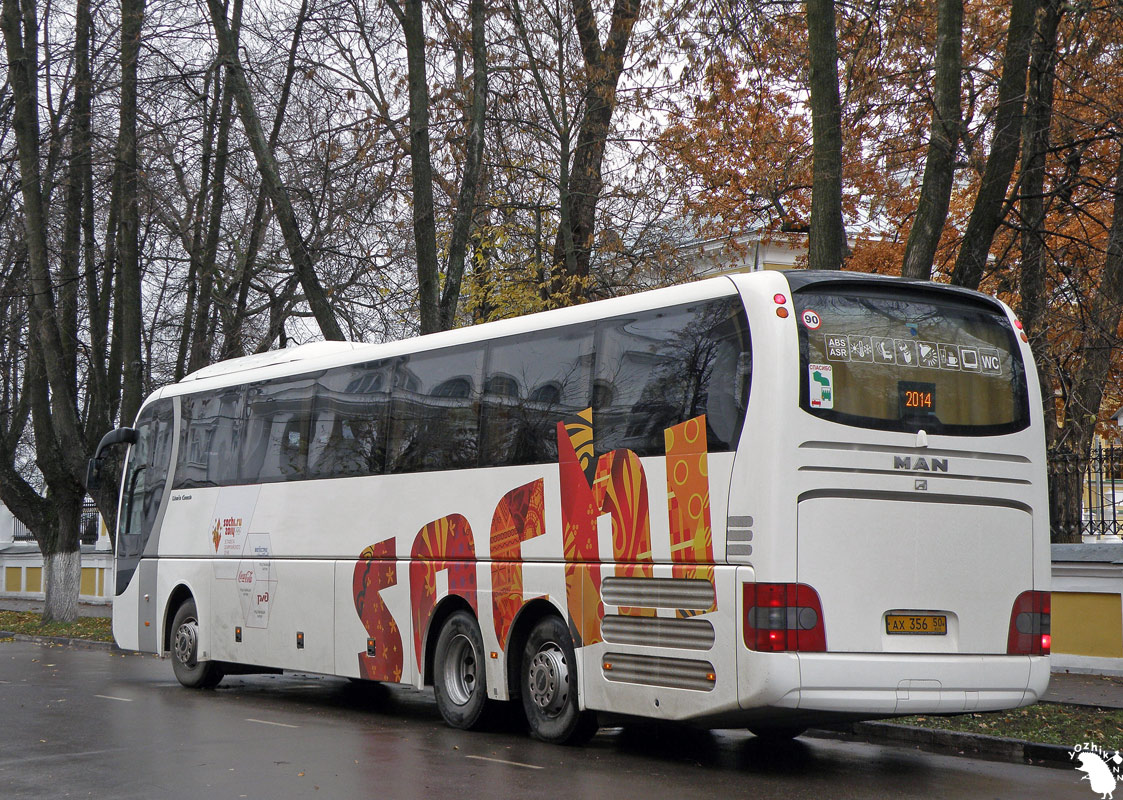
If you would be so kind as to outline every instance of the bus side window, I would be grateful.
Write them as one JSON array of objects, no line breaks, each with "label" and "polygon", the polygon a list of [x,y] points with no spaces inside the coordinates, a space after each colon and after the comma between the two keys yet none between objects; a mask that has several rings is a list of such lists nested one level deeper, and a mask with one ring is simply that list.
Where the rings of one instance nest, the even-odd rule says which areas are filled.
[{"label": "bus side window", "polygon": [[495,340],[489,346],[481,420],[481,466],[485,467],[555,462],[557,458],[556,424],[589,406],[592,337],[587,326],[572,326]]},{"label": "bus side window", "polygon": [[200,394],[184,396],[181,401],[182,417],[182,432],[174,486],[180,488],[234,485],[239,479],[241,443],[244,423],[243,410],[243,387],[237,386]]},{"label": "bus side window", "polygon": [[259,483],[303,479],[307,463],[313,382],[309,377],[252,383],[246,390],[246,408],[247,416],[239,479],[241,483]]},{"label": "bus side window", "polygon": [[735,450],[747,409],[752,373],[752,353],[747,321],[739,303],[731,303],[727,312],[714,308],[710,321],[716,323],[707,332],[715,348],[712,371],[705,395],[705,410],[707,421],[707,435],[710,451]]},{"label": "bus side window", "polygon": [[725,451],[735,448],[747,402],[747,380],[751,370],[751,355],[744,313],[737,298],[729,297],[605,320],[598,324],[597,358],[594,400],[594,429],[598,454],[623,447],[643,456],[662,455],[665,449],[664,430],[691,418],[706,414],[708,450]]},{"label": "bus side window", "polygon": [[308,475],[312,478],[340,477],[381,474],[384,470],[387,432],[394,362],[390,360],[336,368],[327,371],[316,384],[313,415],[311,450],[308,460]]},{"label": "bus side window", "polygon": [[477,467],[479,451],[479,401],[485,349],[481,343],[410,355],[399,361],[393,390],[390,439],[387,457],[387,472],[398,473]]}]

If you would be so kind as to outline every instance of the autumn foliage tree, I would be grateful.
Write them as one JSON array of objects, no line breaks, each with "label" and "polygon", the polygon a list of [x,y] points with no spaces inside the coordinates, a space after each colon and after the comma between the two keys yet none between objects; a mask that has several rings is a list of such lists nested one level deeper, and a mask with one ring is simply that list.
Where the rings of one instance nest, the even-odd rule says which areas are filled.
[{"label": "autumn foliage tree", "polygon": [[[957,2],[853,4],[839,10],[839,78],[843,125],[843,207],[854,250],[847,267],[945,280],[999,294],[1019,311],[1033,343],[1043,390],[1051,464],[1052,537],[1059,542],[1080,540],[1080,470],[1098,423],[1122,401],[1113,390],[1120,382],[1120,196],[1120,63],[1115,42],[1121,34],[1118,15],[1104,8],[1065,5],[1047,0],[1019,0],[1009,7]],[[669,162],[682,175],[683,205],[718,230],[762,229],[766,236],[780,236],[808,220],[809,169],[813,163],[805,77],[790,55],[800,33],[797,8],[781,3],[768,15],[728,16],[699,65],[698,88],[677,107],[660,143]]]}]

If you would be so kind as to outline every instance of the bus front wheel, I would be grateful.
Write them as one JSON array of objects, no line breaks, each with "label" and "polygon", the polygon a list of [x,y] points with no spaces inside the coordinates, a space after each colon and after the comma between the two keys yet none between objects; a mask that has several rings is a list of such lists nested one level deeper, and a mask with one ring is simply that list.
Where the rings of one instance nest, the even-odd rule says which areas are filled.
[{"label": "bus front wheel", "polygon": [[434,655],[434,691],[439,711],[444,719],[451,727],[468,730],[483,726],[488,701],[485,674],[484,652],[481,632],[475,618],[466,611],[457,611],[450,616],[441,628]]},{"label": "bus front wheel", "polygon": [[568,627],[560,617],[550,616],[538,622],[529,634],[522,656],[520,681],[522,703],[531,733],[536,739],[557,744],[577,744],[586,741],[595,734],[597,727],[595,713],[588,711],[582,712],[578,704],[576,658]]},{"label": "bus front wheel", "polygon": [[175,615],[172,625],[172,660],[174,672],[178,681],[185,687],[194,688],[213,688],[223,679],[222,667],[216,662],[207,660],[200,661],[198,644],[199,624],[198,614],[195,602],[189,599],[180,606]]}]

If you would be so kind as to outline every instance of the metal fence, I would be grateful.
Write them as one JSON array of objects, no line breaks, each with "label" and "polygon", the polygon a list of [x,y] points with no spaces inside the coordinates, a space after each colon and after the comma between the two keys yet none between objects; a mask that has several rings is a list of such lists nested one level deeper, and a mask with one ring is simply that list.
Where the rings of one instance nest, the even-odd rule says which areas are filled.
[{"label": "metal fence", "polygon": [[[79,532],[81,544],[95,544],[98,537],[100,523],[98,510],[92,499],[86,498],[82,508]],[[17,519],[13,518],[13,542],[35,542],[34,536],[24,523]]]},{"label": "metal fence", "polygon": [[1085,465],[1083,465],[1081,531],[1084,536],[1120,535],[1123,523],[1123,447],[1113,443],[1108,445],[1097,443],[1092,449]]},{"label": "metal fence", "polygon": [[34,541],[34,537],[23,522],[16,518],[13,518],[13,541],[18,542],[25,542]]}]

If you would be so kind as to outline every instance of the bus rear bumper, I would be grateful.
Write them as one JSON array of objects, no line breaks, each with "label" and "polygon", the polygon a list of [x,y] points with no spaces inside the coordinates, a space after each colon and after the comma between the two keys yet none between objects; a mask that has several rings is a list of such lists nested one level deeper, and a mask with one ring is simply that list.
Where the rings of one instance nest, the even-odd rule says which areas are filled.
[{"label": "bus rear bumper", "polygon": [[799,654],[799,688],[790,691],[772,705],[782,708],[874,716],[924,713],[947,714],[1007,709],[1036,703],[1045,692],[1049,679],[1049,661],[1047,657],[1013,656],[955,656],[843,654]]}]

